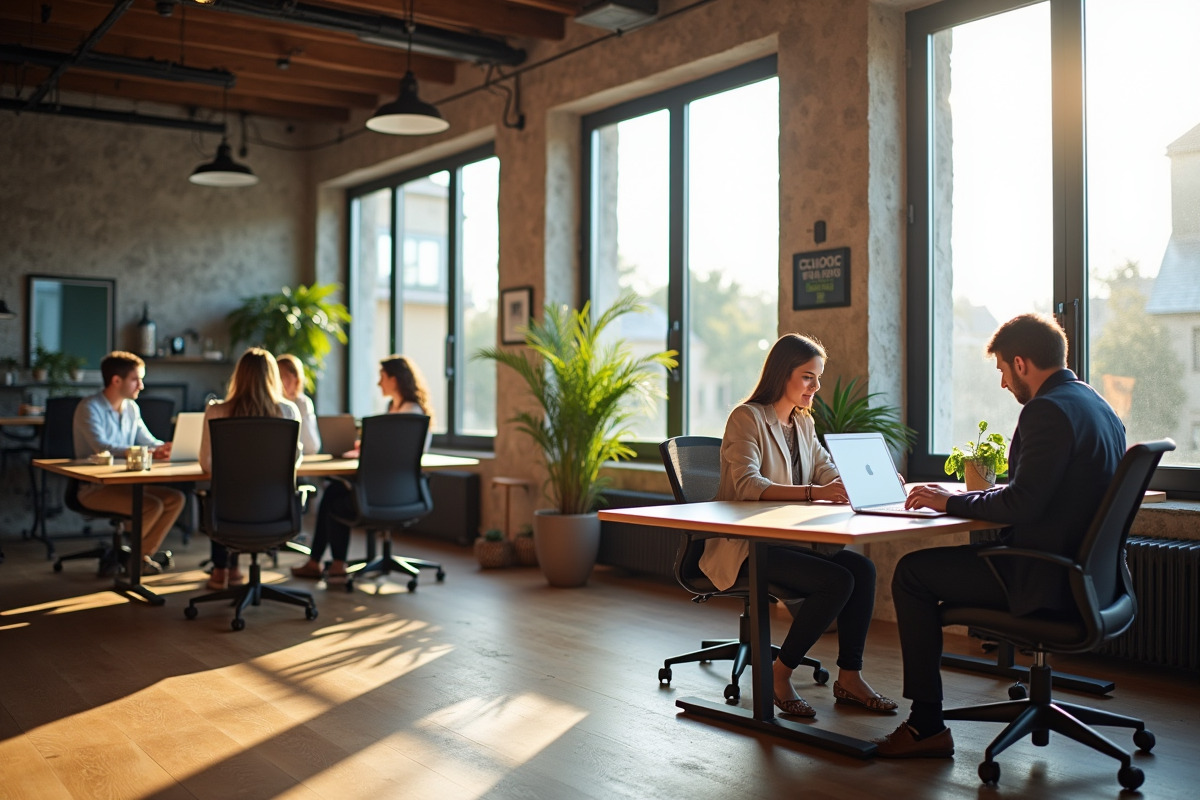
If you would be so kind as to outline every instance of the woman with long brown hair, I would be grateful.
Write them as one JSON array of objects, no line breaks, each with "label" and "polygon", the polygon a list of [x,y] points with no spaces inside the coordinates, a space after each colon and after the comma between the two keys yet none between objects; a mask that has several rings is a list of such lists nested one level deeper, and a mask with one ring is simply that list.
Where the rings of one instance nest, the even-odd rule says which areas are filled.
[{"label": "woman with long brown hair", "polygon": [[[344,583],[346,579],[346,560],[351,532],[349,527],[338,519],[352,515],[351,489],[347,484],[334,479],[327,486],[320,502],[310,558],[303,564],[291,568],[294,577],[319,578],[324,577],[328,583]],[[406,413],[428,415],[432,418],[429,396],[424,379],[416,365],[407,356],[391,355],[381,361],[378,385],[383,395],[388,401],[387,413]],[[321,559],[327,546],[332,558],[328,571],[322,570]],[[357,447],[346,456],[357,457]],[[426,448],[430,441],[427,435]]]},{"label": "woman with long brown hair", "polygon": [[[205,471],[211,470],[211,447],[208,424],[209,420],[233,417],[272,417],[299,420],[301,416],[296,406],[284,397],[277,362],[271,353],[261,348],[251,346],[238,360],[224,400],[210,404],[205,410],[205,422],[202,432],[199,460]],[[244,579],[236,564],[236,557],[231,561],[227,549],[214,541],[211,545],[212,572],[206,587],[217,590],[242,583]]]},{"label": "woman with long brown hair", "polygon": [[[764,500],[847,503],[847,496],[832,459],[816,437],[811,408],[824,370],[826,351],[817,340],[797,334],[785,334],[774,344],[766,359],[755,391],[730,413],[722,442],[718,500]],[[875,692],[861,676],[864,647],[874,605],[875,571],[872,561],[850,550],[823,547],[771,546],[765,560],[767,584],[783,588],[782,594],[790,600],[802,599],[773,666],[774,703],[786,714],[812,718],[817,712],[796,692],[790,681],[792,672],[830,624],[837,620],[839,644],[838,677],[832,689],[837,702],[854,704],[877,712],[892,713],[897,703]],[[718,537],[707,540],[699,566],[719,591],[731,587],[747,567],[748,541]]]}]

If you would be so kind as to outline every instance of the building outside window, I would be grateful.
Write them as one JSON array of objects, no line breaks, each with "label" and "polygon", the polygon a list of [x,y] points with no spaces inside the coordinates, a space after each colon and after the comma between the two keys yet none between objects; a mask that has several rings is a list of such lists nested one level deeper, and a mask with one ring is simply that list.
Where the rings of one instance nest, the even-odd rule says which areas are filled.
[{"label": "building outside window", "polygon": [[379,361],[391,353],[401,353],[416,361],[430,387],[435,443],[445,446],[481,446],[496,433],[495,365],[470,360],[472,352],[496,342],[498,292],[498,196],[499,162],[487,147],[418,168],[351,190],[349,202],[350,240],[349,265],[350,331],[348,375],[350,411],[359,417],[385,412],[386,404],[377,387]]},{"label": "building outside window", "polygon": [[588,177],[584,214],[589,298],[599,310],[627,291],[639,295],[648,310],[628,317],[614,334],[628,340],[635,352],[646,353],[669,347],[680,352],[680,367],[663,379],[668,398],[653,414],[638,416],[633,427],[640,452],[657,455],[652,446],[669,436],[688,434],[721,436],[730,409],[753,388],[766,350],[777,336],[778,273],[778,87],[774,56],[715,76],[587,116],[583,119],[585,172]]},{"label": "building outside window", "polygon": [[1200,48],[1196,47],[1200,5],[1185,0],[1051,0],[1028,2],[948,0],[907,14],[910,71],[909,422],[922,434],[909,469],[919,475],[935,475],[951,446],[973,437],[979,419],[1009,434],[1021,409],[999,385],[999,375],[982,351],[994,327],[1021,312],[1057,313],[1070,339],[1070,365],[1109,400],[1126,425],[1129,442],[1171,436],[1180,448],[1164,458],[1155,486],[1200,492],[1200,454],[1190,433],[1200,422],[1200,377],[1186,367],[1194,359],[1192,330],[1200,319]]}]

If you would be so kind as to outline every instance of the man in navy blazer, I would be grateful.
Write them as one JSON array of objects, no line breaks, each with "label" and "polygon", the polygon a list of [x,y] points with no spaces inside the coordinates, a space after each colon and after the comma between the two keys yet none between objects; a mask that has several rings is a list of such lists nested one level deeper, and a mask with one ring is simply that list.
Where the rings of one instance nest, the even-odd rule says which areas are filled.
[{"label": "man in navy blazer", "polygon": [[[987,347],[1002,376],[1001,384],[1023,406],[1009,452],[1009,483],[983,491],[952,493],[935,485],[914,487],[905,505],[947,511],[952,515],[995,522],[1003,527],[1002,543],[1073,558],[1126,449],[1124,426],[1106,401],[1066,367],[1067,339],[1053,317],[1026,313],[1007,322],[995,332]],[[876,742],[880,757],[950,757],[954,743],[943,719],[940,668],[942,638],[939,605],[944,601],[1005,609],[1019,615],[1071,606],[1066,578],[1054,564],[996,564],[1008,588],[1007,595],[986,561],[974,553],[981,545],[924,549],[907,555],[897,564],[892,585],[904,665],[904,696],[912,701],[910,716],[895,732]]]}]

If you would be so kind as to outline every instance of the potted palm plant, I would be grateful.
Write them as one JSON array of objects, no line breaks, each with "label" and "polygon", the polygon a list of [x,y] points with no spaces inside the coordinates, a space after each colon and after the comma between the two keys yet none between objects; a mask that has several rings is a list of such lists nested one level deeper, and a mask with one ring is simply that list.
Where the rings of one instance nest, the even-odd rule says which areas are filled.
[{"label": "potted palm plant", "polygon": [[313,391],[313,376],[323,371],[325,357],[332,348],[331,337],[344,344],[348,341],[344,326],[352,319],[345,305],[328,299],[341,288],[336,282],[321,285],[284,287],[278,292],[244,298],[241,305],[227,316],[232,345],[242,342],[261,346],[277,355],[285,353],[296,355],[308,367],[306,377],[307,391]]},{"label": "potted palm plant", "polygon": [[539,447],[548,476],[544,491],[554,507],[534,512],[534,545],[539,565],[551,586],[568,587],[585,585],[598,553],[600,528],[595,507],[606,482],[599,474],[604,463],[634,456],[634,450],[622,440],[630,437],[628,423],[649,403],[663,394],[653,379],[658,369],[675,367],[674,350],[635,357],[624,339],[602,344],[602,334],[618,317],[644,309],[635,297],[626,293],[593,321],[589,303],[577,311],[550,303],[545,307],[543,322],[532,322],[524,332],[525,351],[483,348],[474,357],[491,360],[514,370],[525,382],[540,410],[518,413],[510,420]]},{"label": "potted palm plant", "polygon": [[983,490],[992,487],[999,475],[1003,475],[1008,469],[1006,440],[1002,434],[994,433],[984,436],[988,426],[987,421],[979,421],[977,441],[965,443],[965,450],[954,445],[944,467],[947,475],[955,475],[959,481],[965,481],[968,491]]},{"label": "potted palm plant", "polygon": [[910,450],[917,433],[901,421],[899,409],[889,405],[871,405],[871,401],[878,393],[864,394],[858,387],[858,378],[851,379],[843,389],[840,376],[832,391],[831,399],[827,402],[820,394],[815,397],[812,409],[812,414],[816,432],[823,445],[825,433],[854,433],[879,432],[891,447],[904,452]]}]

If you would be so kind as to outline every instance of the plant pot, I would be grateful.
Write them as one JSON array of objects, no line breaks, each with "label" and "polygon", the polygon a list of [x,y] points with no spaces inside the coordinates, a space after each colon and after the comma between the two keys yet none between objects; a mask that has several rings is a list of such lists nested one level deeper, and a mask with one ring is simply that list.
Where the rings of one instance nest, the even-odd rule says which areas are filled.
[{"label": "plant pot", "polygon": [[534,538],[531,536],[528,535],[524,536],[517,536],[512,541],[512,548],[516,563],[522,566],[537,566],[538,562]]},{"label": "plant pot", "polygon": [[554,509],[541,509],[534,512],[534,542],[537,559],[543,573],[551,587],[572,588],[585,585],[595,563],[600,543],[600,525],[597,513],[569,515],[560,514]]},{"label": "plant pot", "polygon": [[72,381],[77,383],[82,382],[83,378],[83,369],[75,369],[70,372],[70,377]]},{"label": "plant pot", "polygon": [[964,463],[964,477],[967,491],[982,491],[990,488],[995,484],[996,476],[995,472],[984,465],[980,462],[967,459]]},{"label": "plant pot", "polygon": [[508,566],[511,562],[512,556],[510,544],[504,540],[488,540],[480,536],[474,543],[474,552],[481,568],[486,569],[500,568]]},{"label": "plant pot", "polygon": [[48,376],[48,371],[43,368],[34,368],[31,373],[31,377],[35,383],[41,383],[45,382]]}]

